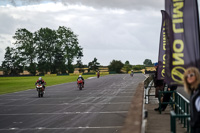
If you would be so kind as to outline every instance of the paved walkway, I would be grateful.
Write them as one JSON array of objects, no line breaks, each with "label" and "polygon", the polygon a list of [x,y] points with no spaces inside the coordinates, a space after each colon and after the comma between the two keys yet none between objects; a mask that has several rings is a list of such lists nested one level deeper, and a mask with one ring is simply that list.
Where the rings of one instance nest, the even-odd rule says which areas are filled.
[{"label": "paved walkway", "polygon": [[[162,112],[162,114],[159,114],[159,112],[153,110],[158,107],[158,99],[153,96],[150,97],[149,98],[149,104],[145,104],[145,108],[148,112],[148,116],[146,125],[145,129],[145,133],[170,133],[170,110],[171,110],[170,106],[167,107],[165,111]],[[177,122],[176,131],[178,133],[186,133],[186,129],[181,127],[181,123],[180,125],[178,120]],[[150,93],[151,95],[155,94],[155,88],[152,88],[150,91]]]}]

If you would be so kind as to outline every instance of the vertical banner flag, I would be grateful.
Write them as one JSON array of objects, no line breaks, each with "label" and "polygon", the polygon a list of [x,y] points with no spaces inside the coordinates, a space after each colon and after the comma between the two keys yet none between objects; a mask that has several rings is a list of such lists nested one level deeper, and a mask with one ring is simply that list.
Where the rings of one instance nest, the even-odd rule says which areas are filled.
[{"label": "vertical banner flag", "polygon": [[197,0],[165,0],[165,9],[169,17],[170,22],[168,23],[168,27],[166,33],[169,38],[167,40],[169,43],[169,50],[166,51],[169,60],[167,60],[166,74],[165,81],[169,84],[182,85],[182,80],[185,69],[191,66],[195,67],[200,68],[200,58],[199,27],[199,20],[198,11]]},{"label": "vertical banner flag", "polygon": [[162,17],[162,22],[160,36],[159,52],[158,59],[158,71],[157,75],[158,73],[157,78],[159,80],[164,80],[165,74],[165,66],[166,62],[165,64],[166,54],[165,55],[166,47],[166,41],[165,26],[165,22],[166,24],[165,20],[166,12],[162,10],[161,9]]}]

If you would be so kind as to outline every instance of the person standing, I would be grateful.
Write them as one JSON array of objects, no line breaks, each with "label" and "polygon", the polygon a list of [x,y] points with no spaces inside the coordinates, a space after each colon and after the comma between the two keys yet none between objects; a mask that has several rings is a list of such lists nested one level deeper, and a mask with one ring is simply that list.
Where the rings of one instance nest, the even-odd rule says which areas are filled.
[{"label": "person standing", "polygon": [[[154,65],[155,71],[156,69],[155,73],[153,81],[154,81],[155,91],[155,96],[157,99],[159,95],[159,91],[163,91],[165,86],[164,80],[159,80],[158,77],[158,63],[155,63]],[[153,109],[156,111],[160,110],[159,109],[159,106],[158,108]]]},{"label": "person standing", "polygon": [[184,84],[184,88],[187,93],[190,94],[190,105],[191,121],[191,133],[200,133],[200,74],[198,69],[194,67],[190,67],[185,71],[183,80]]},{"label": "person standing", "polygon": [[[170,102],[170,98],[172,94],[173,93],[165,93],[163,97],[163,102]],[[175,91],[177,89],[177,85],[168,85],[168,87],[167,91]],[[161,104],[161,109],[163,112],[166,108],[168,104]]]},{"label": "person standing", "polygon": [[165,86],[164,80],[162,80],[158,79],[158,63],[155,63],[154,65],[156,72],[155,70],[154,80],[154,84],[156,89],[155,92],[155,97],[158,98],[159,92],[159,91],[163,91],[164,90],[164,86]]}]

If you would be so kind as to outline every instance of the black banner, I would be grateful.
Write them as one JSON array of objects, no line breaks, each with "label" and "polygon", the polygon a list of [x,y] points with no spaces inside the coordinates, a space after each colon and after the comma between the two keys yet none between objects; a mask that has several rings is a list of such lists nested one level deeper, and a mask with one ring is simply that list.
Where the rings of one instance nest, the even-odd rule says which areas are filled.
[{"label": "black banner", "polygon": [[166,72],[165,81],[169,84],[183,85],[182,84],[182,80],[185,69],[191,66],[196,66],[194,67],[200,68],[200,58],[199,27],[199,18],[198,13],[197,0],[165,0],[165,9],[169,18],[168,19],[169,21],[166,25],[167,42],[169,43],[169,49],[165,51],[169,59],[166,59]]},{"label": "black banner", "polygon": [[159,80],[164,80],[165,74],[165,70],[166,60],[165,62],[166,56],[165,52],[166,50],[166,33],[165,31],[166,27],[165,29],[166,20],[165,22],[166,18],[166,12],[162,10],[161,9],[162,17],[162,22],[161,26],[160,41],[159,49],[158,62],[158,67],[157,72],[158,70],[157,75],[158,73],[157,78]]}]

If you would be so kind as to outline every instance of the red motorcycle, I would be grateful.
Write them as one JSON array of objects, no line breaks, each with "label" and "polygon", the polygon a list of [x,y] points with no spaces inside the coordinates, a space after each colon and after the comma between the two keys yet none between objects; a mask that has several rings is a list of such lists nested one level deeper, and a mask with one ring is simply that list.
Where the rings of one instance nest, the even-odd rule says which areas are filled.
[{"label": "red motorcycle", "polygon": [[82,90],[83,86],[83,80],[82,79],[78,79],[77,83],[78,85],[79,90]]}]

